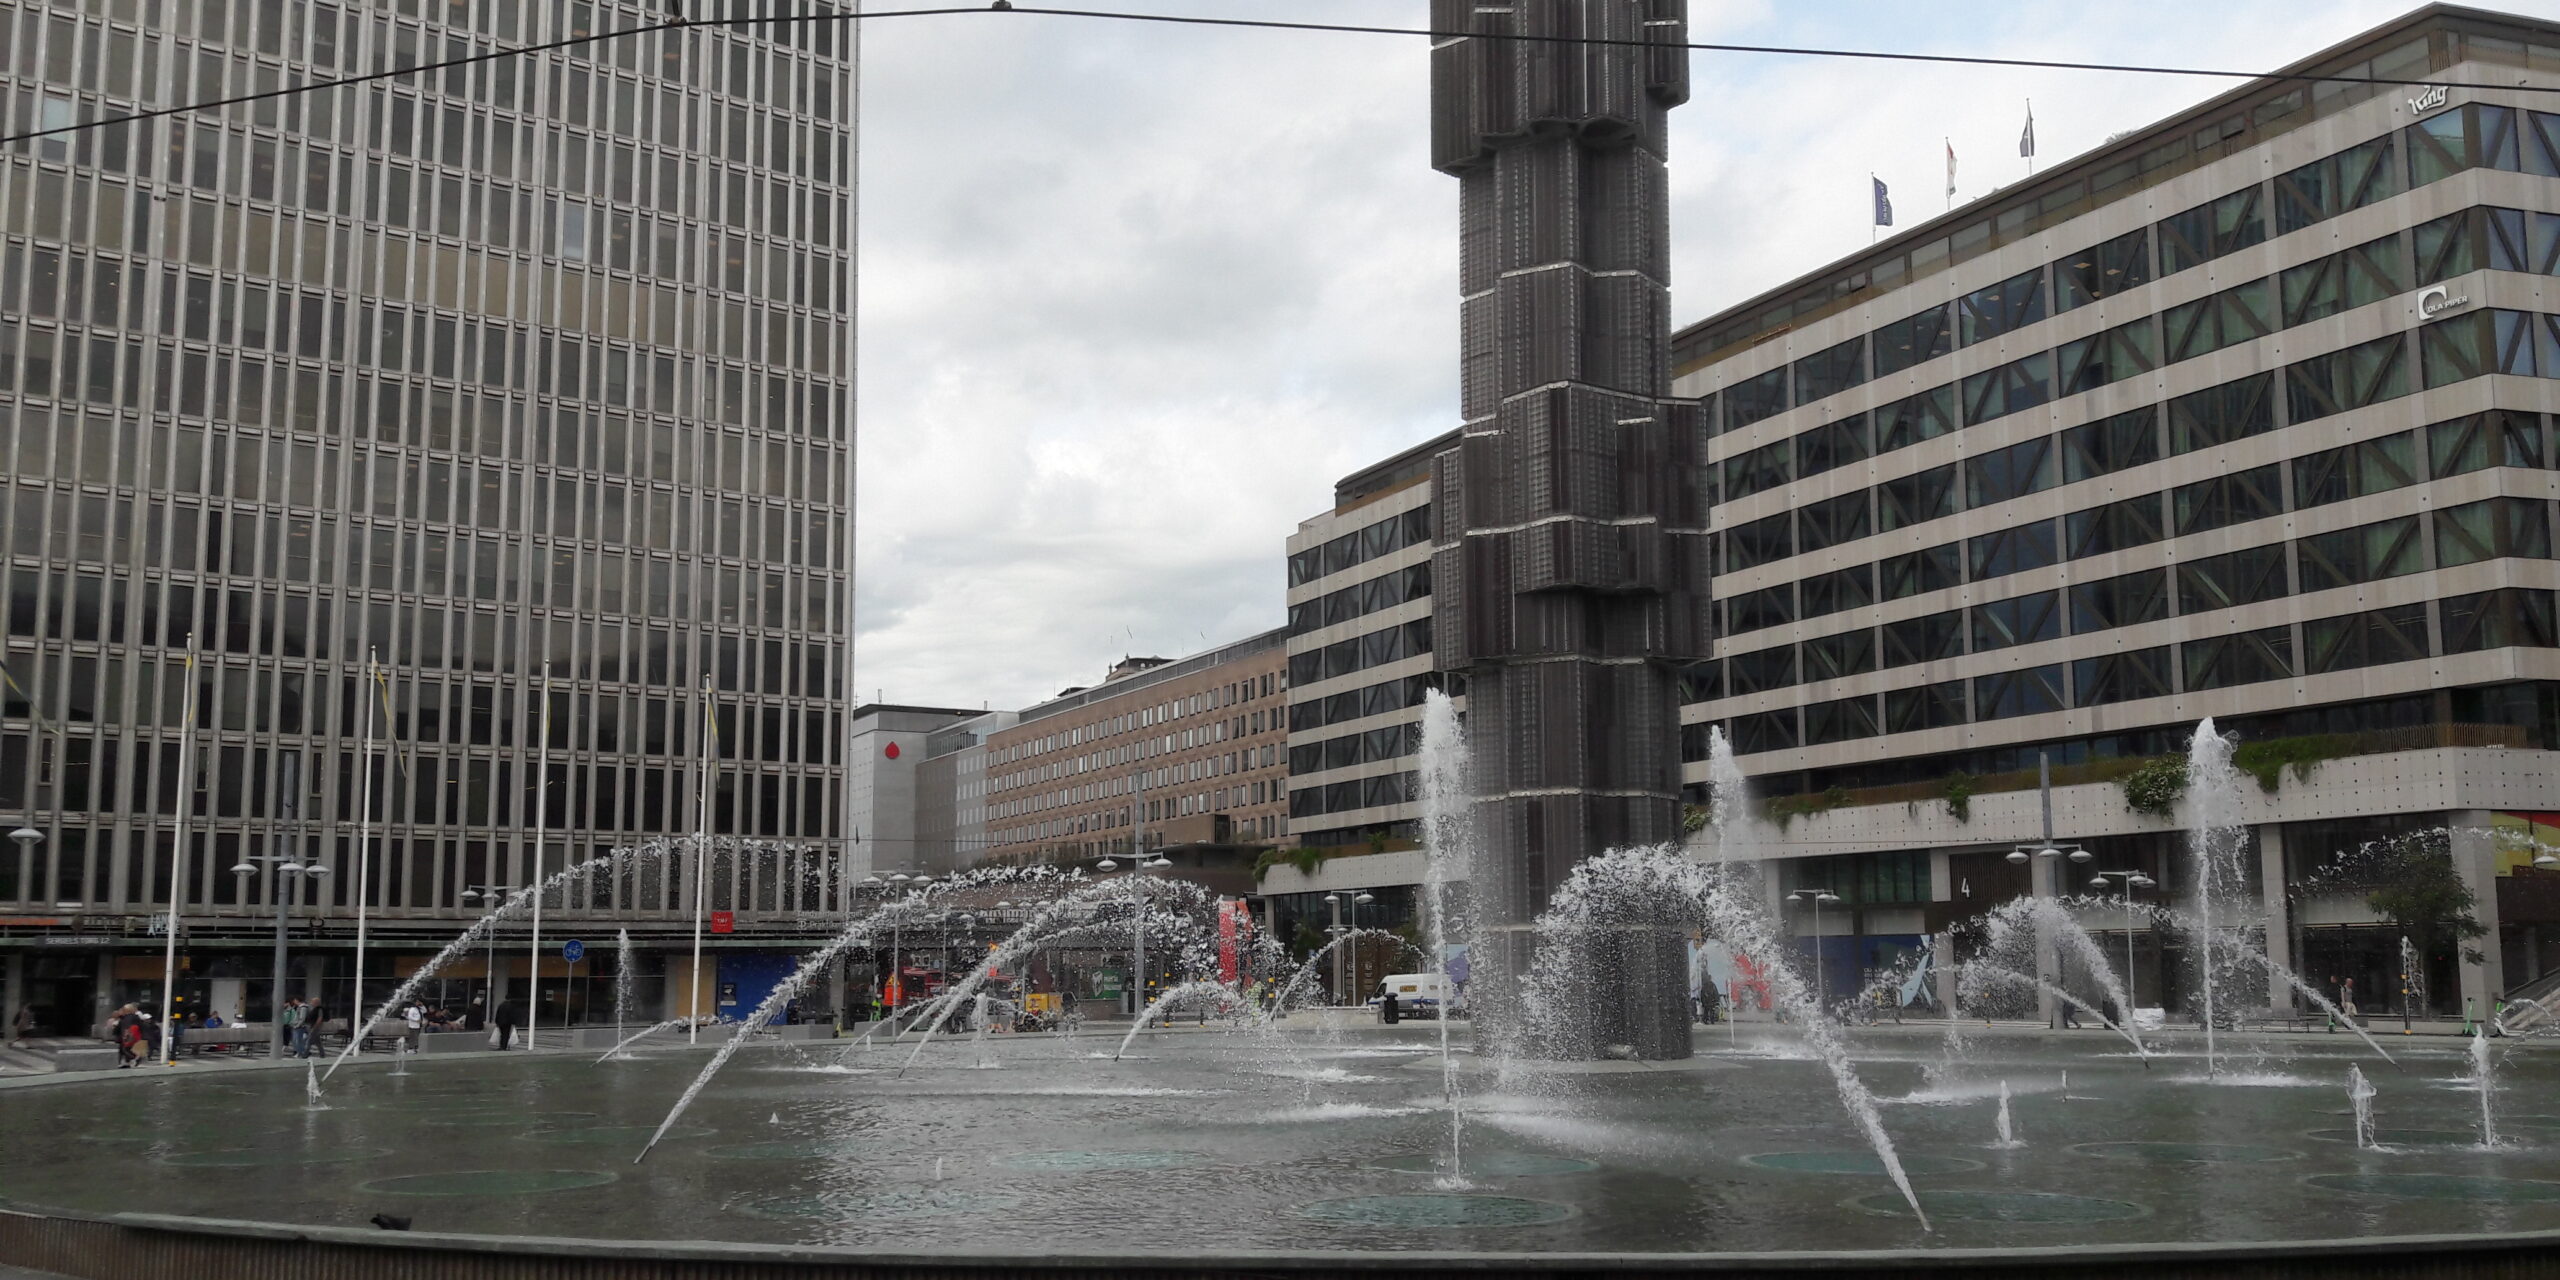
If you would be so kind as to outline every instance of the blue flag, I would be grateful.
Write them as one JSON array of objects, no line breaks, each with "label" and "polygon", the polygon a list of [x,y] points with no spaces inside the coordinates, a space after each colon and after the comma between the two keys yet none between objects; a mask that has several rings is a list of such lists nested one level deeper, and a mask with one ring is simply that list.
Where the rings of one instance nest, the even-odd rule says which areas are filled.
[{"label": "blue flag", "polygon": [[1879,179],[1870,178],[1873,185],[1873,210],[1874,226],[1888,227],[1893,225],[1893,214],[1886,184]]}]

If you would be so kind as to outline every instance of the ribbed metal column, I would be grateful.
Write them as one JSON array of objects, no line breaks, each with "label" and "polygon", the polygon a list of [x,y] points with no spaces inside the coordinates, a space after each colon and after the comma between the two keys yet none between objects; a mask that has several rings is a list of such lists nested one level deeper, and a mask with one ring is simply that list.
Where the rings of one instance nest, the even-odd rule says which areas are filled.
[{"label": "ribbed metal column", "polygon": [[1687,97],[1685,0],[1434,0],[1434,29],[1456,33],[1433,48],[1434,165],[1461,180],[1462,443],[1436,459],[1435,647],[1442,670],[1465,675],[1480,808],[1472,892],[1477,928],[1470,996],[1483,1034],[1516,1052],[1582,1058],[1622,1044],[1649,1058],[1689,1054],[1685,956],[1678,931],[1625,918],[1564,957],[1578,993],[1561,1016],[1524,1020],[1518,984],[1533,958],[1529,927],[1573,866],[1611,846],[1675,841],[1679,835],[1677,666],[1707,653],[1708,559],[1702,473],[1705,428],[1694,404],[1669,399],[1666,112]]}]

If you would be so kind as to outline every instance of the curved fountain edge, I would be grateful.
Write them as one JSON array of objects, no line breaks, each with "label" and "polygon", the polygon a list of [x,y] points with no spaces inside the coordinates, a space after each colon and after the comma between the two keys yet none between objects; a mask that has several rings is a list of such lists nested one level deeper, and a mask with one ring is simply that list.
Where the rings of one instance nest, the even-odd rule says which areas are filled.
[{"label": "curved fountain edge", "polygon": [[0,1205],[0,1256],[13,1264],[87,1280],[185,1276],[192,1280],[263,1280],[281,1274],[327,1275],[336,1280],[584,1280],[589,1277],[713,1280],[730,1276],[881,1277],[963,1274],[976,1278],[1089,1274],[1138,1278],[1285,1273],[1298,1278],[1423,1272],[1488,1278],[1600,1273],[1883,1276],[1911,1271],[2035,1273],[2065,1267],[2080,1275],[2282,1278],[2343,1275],[2431,1280],[2490,1280],[2560,1245],[2560,1231],[2243,1243],[2170,1243],[2089,1247],[2047,1246],[1977,1249],[1665,1254],[1301,1250],[1222,1257],[1202,1252],[884,1252],[867,1249],[688,1241],[633,1242],[560,1237],[419,1233],[151,1214],[95,1215]]}]

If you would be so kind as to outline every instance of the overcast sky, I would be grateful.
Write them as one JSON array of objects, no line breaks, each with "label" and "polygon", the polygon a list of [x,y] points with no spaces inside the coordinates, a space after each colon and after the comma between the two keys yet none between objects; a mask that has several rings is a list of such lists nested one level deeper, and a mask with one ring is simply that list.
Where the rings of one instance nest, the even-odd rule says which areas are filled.
[{"label": "overcast sky", "polygon": [[[1244,31],[994,14],[873,22],[865,39],[856,689],[863,700],[1017,708],[1098,679],[1123,654],[1181,655],[1282,623],[1284,538],[1328,505],[1337,477],[1455,425],[1455,183],[1427,166],[1427,59],[1417,38]],[[1943,211],[1944,146],[1957,151],[1959,202],[2025,175],[2016,142],[2030,98],[2046,166],[2230,87],[2225,80],[1697,53],[1692,101],[1672,114],[1673,316],[1685,325],[1865,245],[1869,171],[1887,181],[1904,227]],[[2279,66],[2408,10],[2401,0],[2164,0],[2119,4],[1691,0],[1695,40],[2260,69]],[[1420,0],[1113,0],[1124,9],[1419,26]],[[2516,10],[2560,17],[2560,0],[2537,0]]]}]

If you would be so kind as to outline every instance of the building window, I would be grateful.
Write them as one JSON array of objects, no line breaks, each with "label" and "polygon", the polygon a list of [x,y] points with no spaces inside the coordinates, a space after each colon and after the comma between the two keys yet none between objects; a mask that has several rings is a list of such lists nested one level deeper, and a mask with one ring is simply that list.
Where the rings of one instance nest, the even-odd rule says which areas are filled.
[{"label": "building window", "polygon": [[1861,336],[1795,362],[1796,404],[1809,404],[1862,383],[1866,380],[1865,337]]},{"label": "building window", "polygon": [[2400,237],[2395,233],[2284,271],[2278,277],[2282,322],[2285,327],[2306,324],[2387,298],[2410,287]]},{"label": "building window", "polygon": [[[2438,479],[2493,467],[2541,468],[2544,455],[2541,423],[2538,416],[2509,410],[2493,410],[2427,426],[2426,430],[2430,477]],[[2396,437],[2408,453],[2410,436]]]},{"label": "building window", "polygon": [[1781,560],[1795,554],[1790,513],[1782,512],[1775,515],[1740,525],[1726,531],[1723,536],[1725,572],[1736,572]]},{"label": "building window", "polygon": [[1972,650],[1980,652],[2057,638],[2061,635],[2060,594],[2057,590],[2031,594],[1974,606],[1971,612]]},{"label": "building window", "polygon": [[1740,594],[1728,600],[1728,633],[1740,634],[1795,621],[1794,584],[1790,583]]},{"label": "building window", "polygon": [[1886,481],[1878,487],[1878,528],[1880,532],[1890,532],[1954,514],[1956,467],[1951,463]]},{"label": "building window", "polygon": [[2385,134],[2282,174],[2275,179],[2278,234],[2294,231],[2398,193],[2403,187],[2394,134]]},{"label": "building window", "polygon": [[2162,275],[2167,276],[2265,240],[2266,229],[2259,188],[2254,185],[2164,219],[2158,226]]},{"label": "building window", "polygon": [[1949,307],[1940,305],[1880,328],[1874,332],[1875,375],[1880,377],[1910,368],[1947,354],[1954,349]]},{"label": "building window", "polygon": [[2551,544],[2547,504],[2536,499],[2494,498],[2438,510],[2434,514],[2436,567],[2445,568],[2503,557],[2551,559]]},{"label": "building window", "polygon": [[1798,683],[1794,647],[1790,644],[1771,647],[1736,656],[1728,662],[1728,681],[1730,693],[1736,696],[1790,687]]},{"label": "building window", "polygon": [[1785,411],[1788,407],[1788,369],[1782,366],[1738,382],[1726,390],[1722,398],[1725,415],[1721,430],[1728,432],[1747,426]]},{"label": "building window", "polygon": [[1962,296],[1956,303],[1960,335],[1959,346],[1968,347],[2044,319],[2046,311],[2041,267]]},{"label": "building window", "polygon": [[2181,645],[2184,662],[2184,687],[2187,692],[2238,686],[2292,676],[2292,640],[2290,627],[2278,626],[2259,630],[2187,641]]},{"label": "building window", "polygon": [[2058,557],[2054,520],[2039,520],[2016,525],[1968,540],[1969,580],[1975,582],[2043,567],[2055,563]]},{"label": "building window", "polygon": [[2304,674],[2319,674],[2428,657],[2426,605],[2416,604],[2308,621],[2303,626]]},{"label": "building window", "polygon": [[1933,547],[1887,557],[1877,563],[1881,599],[1894,600],[1956,586],[1960,583],[1960,544],[1951,542]]},{"label": "building window", "polygon": [[2041,436],[2022,443],[1982,453],[1964,461],[1968,509],[1978,508],[2022,497],[2053,486],[2057,477],[2052,436]]},{"label": "building window", "polygon": [[2180,486],[2172,491],[2176,532],[2181,536],[2216,529],[2280,514],[2284,511],[2280,463],[2268,465]]},{"label": "building window", "polygon": [[1722,465],[1724,490],[1721,500],[1730,502],[1785,485],[1791,478],[1789,463],[1792,446],[1791,442],[1782,440],[1726,459]]},{"label": "building window", "polygon": [[2161,365],[2158,329],[2148,316],[2092,336],[2066,343],[2058,351],[2059,396],[2073,395],[2156,369]]},{"label": "building window", "polygon": [[[2157,620],[2167,616],[2167,571],[2146,570],[2068,587],[2071,633],[2084,634]],[[2281,559],[2278,563],[2280,581]]]},{"label": "building window", "polygon": [[2117,551],[2158,541],[2163,535],[2161,497],[2157,494],[2147,494],[2072,513],[2065,518],[2065,557],[2074,559]]},{"label": "building window", "polygon": [[1976,677],[1973,681],[1973,701],[1977,720],[1989,721],[2061,710],[2065,706],[2063,666],[2056,664]]},{"label": "building window", "polygon": [[1879,731],[1876,697],[1871,695],[1811,704],[1805,708],[1805,744],[1811,746],[1874,737]]},{"label": "building window", "polygon": [[1869,489],[1862,487],[1833,498],[1807,503],[1802,508],[1799,551],[1809,553],[1867,537],[1872,534]]},{"label": "building window", "polygon": [[2164,646],[2113,653],[2072,663],[2075,707],[2099,706],[2170,694],[2170,648]]},{"label": "building window", "polygon": [[2297,544],[2301,589],[2307,593],[2414,573],[2425,568],[2424,546],[2418,516],[2406,516],[2303,538]]},{"label": "building window", "polygon": [[1883,624],[1882,665],[1889,668],[1959,657],[1964,651],[1965,631],[1963,610],[1948,611],[1889,622]]},{"label": "building window", "polygon": [[1959,725],[1966,722],[1966,682],[1958,680],[1887,691],[1884,695],[1886,732],[1895,734]]},{"label": "building window", "polygon": [[1875,427],[1879,452],[1892,452],[1956,430],[1954,411],[1954,388],[1951,383],[1885,405],[1874,411]]},{"label": "building window", "polygon": [[2096,245],[2054,264],[2057,314],[2140,286],[2152,278],[2149,228],[2142,228]]},{"label": "building window", "polygon": [[[2282,544],[2273,544],[2187,561],[2176,566],[2180,611],[2185,614],[2227,609],[2284,597],[2289,594]],[[2305,590],[2313,589],[2306,578]]]},{"label": "building window", "polygon": [[2391,335],[2286,367],[2286,401],[2290,422],[2298,424],[2408,395],[2407,346],[2401,334]]},{"label": "building window", "polygon": [[2555,624],[2553,592],[2542,590],[2508,588],[2494,591],[2446,598],[2441,604],[2444,651],[2450,654],[2509,647],[2560,648],[2560,624]]},{"label": "building window", "polygon": [[1873,630],[1864,627],[1806,641],[1803,650],[1804,676],[1807,683],[1862,674],[1876,669],[1876,649]]},{"label": "building window", "polygon": [[2272,374],[2260,373],[2171,399],[2166,403],[2170,454],[2177,455],[2258,435],[2273,428],[2271,393],[2273,385]]},{"label": "building window", "polygon": [[2417,483],[2415,433],[2405,432],[2303,456],[2292,463],[2296,509],[2304,509],[2376,494]]},{"label": "building window", "polygon": [[1796,477],[1805,478],[1865,460],[1873,454],[1866,415],[1856,414],[1811,428],[1793,438]]},{"label": "building window", "polygon": [[1738,716],[1731,721],[1733,751],[1739,755],[1794,748],[1799,745],[1797,713],[1793,707],[1774,711]]},{"label": "building window", "polygon": [[2276,327],[2270,280],[2258,279],[2167,310],[2162,316],[2167,335],[2168,360],[2173,363],[2194,358],[2271,333]]},{"label": "building window", "polygon": [[2041,405],[2051,398],[2052,352],[2040,352],[1984,372],[1962,378],[1960,394],[1965,410],[1964,421],[1969,426]]},{"label": "building window", "polygon": [[1873,565],[1858,565],[1850,568],[1814,576],[1803,581],[1804,614],[1806,618],[1820,617],[1850,609],[1866,607],[1874,603]]}]

